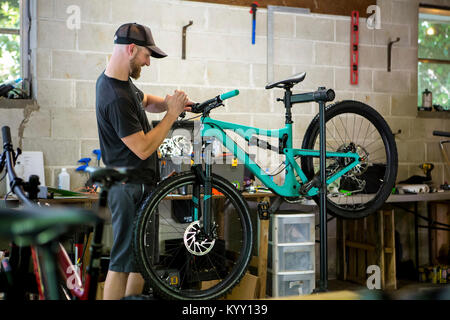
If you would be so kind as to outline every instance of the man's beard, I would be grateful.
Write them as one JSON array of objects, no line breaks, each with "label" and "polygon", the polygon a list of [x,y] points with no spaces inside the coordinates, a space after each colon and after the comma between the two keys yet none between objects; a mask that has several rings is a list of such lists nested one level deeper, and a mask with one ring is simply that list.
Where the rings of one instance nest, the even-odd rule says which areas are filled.
[{"label": "man's beard", "polygon": [[130,77],[131,77],[136,80],[140,77],[141,70],[141,66],[136,63],[136,59],[132,58],[134,59],[130,60]]}]

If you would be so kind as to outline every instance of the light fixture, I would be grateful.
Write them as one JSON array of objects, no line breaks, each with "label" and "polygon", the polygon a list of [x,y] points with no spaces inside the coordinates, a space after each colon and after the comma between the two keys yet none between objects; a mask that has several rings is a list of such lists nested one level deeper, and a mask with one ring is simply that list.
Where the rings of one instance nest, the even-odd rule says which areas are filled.
[{"label": "light fixture", "polygon": [[435,34],[435,29],[433,27],[429,27],[426,31],[427,35],[431,36]]}]

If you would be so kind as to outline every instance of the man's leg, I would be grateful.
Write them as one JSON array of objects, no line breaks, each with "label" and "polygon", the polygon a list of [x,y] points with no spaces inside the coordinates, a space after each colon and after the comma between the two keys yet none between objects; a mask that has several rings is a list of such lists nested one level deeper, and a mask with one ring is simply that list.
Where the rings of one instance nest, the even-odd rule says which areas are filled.
[{"label": "man's leg", "polygon": [[128,277],[128,280],[126,285],[125,296],[139,295],[142,294],[145,282],[143,278],[140,273],[130,273]]},{"label": "man's leg", "polygon": [[125,296],[125,295],[129,273],[121,272],[117,272],[109,270],[108,271],[105,283],[103,298],[105,300],[119,300]]}]

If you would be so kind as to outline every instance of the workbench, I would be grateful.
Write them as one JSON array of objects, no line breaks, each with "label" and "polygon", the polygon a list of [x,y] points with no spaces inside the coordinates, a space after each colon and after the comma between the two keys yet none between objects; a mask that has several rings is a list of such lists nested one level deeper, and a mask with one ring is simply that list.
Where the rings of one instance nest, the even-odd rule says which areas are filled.
[{"label": "workbench", "polygon": [[[382,236],[384,242],[381,247],[383,255],[389,255],[393,258],[384,259],[390,263],[381,263],[391,270],[386,273],[389,275],[386,279],[386,286],[390,287],[395,288],[395,249],[394,234],[395,230],[393,210],[392,207],[398,207],[415,215],[415,256],[416,266],[419,266],[419,245],[418,228],[427,228],[429,231],[430,253],[433,252],[432,244],[433,236],[432,230],[441,230],[450,231],[450,225],[435,220],[436,209],[436,205],[441,204],[448,205],[450,198],[450,190],[445,192],[417,194],[391,195],[388,199],[383,207],[378,213],[383,220],[379,221],[379,226],[387,226],[387,222],[391,231],[387,237],[385,233]],[[258,255],[251,259],[250,265],[256,267],[258,271],[258,277],[260,281],[259,294],[259,298],[265,298],[267,269],[268,242],[269,220],[259,219],[259,242]],[[98,199],[98,195],[92,194],[85,197],[74,198],[72,197],[53,199],[40,199],[41,205],[47,203],[50,205],[69,205],[80,206],[91,209]],[[269,203],[276,195],[272,193],[261,192],[251,193],[245,192],[241,194],[249,202],[260,202],[264,201]],[[344,247],[350,247],[372,251],[374,250],[374,244],[368,244],[352,240],[344,243]],[[191,199],[189,195],[168,195],[165,199],[174,201]],[[427,217],[418,213],[418,202],[427,202]],[[349,197],[342,197],[339,201],[358,201],[357,198],[361,199],[361,196],[351,196]],[[18,201],[11,198],[7,200],[8,206],[16,206]],[[317,205],[308,205],[310,212],[317,210]],[[429,225],[419,225],[419,218],[427,221]],[[225,199],[220,195],[213,195],[213,199]],[[405,204],[413,205],[413,209],[405,208]],[[432,254],[430,254],[430,264],[433,260]],[[377,218],[373,214],[372,219]],[[389,286],[389,282],[393,284]],[[358,220],[355,220],[356,225]]]},{"label": "workbench", "polygon": [[[267,267],[268,245],[268,241],[269,219],[264,220],[260,220],[259,227],[259,241],[258,256],[252,258],[250,264],[258,269],[259,289],[258,297],[265,298],[266,287]],[[95,206],[98,200],[98,194],[88,194],[84,197],[60,197],[53,199],[39,199],[39,203],[43,206],[47,204],[51,206],[76,206],[95,210]],[[260,202],[264,201],[270,204],[270,199],[276,196],[276,195],[270,192],[254,192],[256,193],[243,192],[242,195],[248,202]],[[187,200],[192,199],[190,195],[169,194],[165,199],[173,201],[182,200]],[[6,205],[9,207],[14,207],[18,206],[19,202],[16,198],[10,197],[6,201]],[[222,198],[224,201],[225,199],[224,195],[212,195],[213,200],[220,200],[215,202],[217,206],[223,206]],[[87,252],[84,260],[88,262],[89,253]],[[111,221],[106,221],[107,225]]]},{"label": "workbench", "polygon": [[[381,270],[381,288],[386,289],[396,289],[396,261],[395,238],[395,208],[399,208],[414,215],[415,266],[416,270],[419,266],[419,228],[428,228],[429,256],[429,265],[436,264],[436,256],[437,248],[443,244],[449,243],[449,236],[450,226],[448,220],[448,214],[450,202],[450,191],[443,192],[412,194],[399,194],[391,195],[379,211],[363,219],[353,220],[337,219],[337,274],[339,279],[357,282],[365,285],[367,278],[366,268],[370,265],[378,265]],[[426,215],[419,214],[418,202],[425,202],[427,210]],[[345,201],[357,201],[362,197],[356,196],[351,200],[352,196]],[[427,221],[427,225],[418,224],[420,219]]]}]

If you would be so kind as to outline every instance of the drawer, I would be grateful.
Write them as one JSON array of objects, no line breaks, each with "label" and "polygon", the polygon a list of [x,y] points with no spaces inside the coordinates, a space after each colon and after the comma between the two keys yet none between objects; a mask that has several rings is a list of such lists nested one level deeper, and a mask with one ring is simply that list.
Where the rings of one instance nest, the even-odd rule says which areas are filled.
[{"label": "drawer", "polygon": [[269,247],[268,263],[268,267],[276,272],[295,271],[315,271],[315,243],[305,245],[273,245]]},{"label": "drawer", "polygon": [[270,270],[267,274],[267,294],[272,297],[296,296],[301,295],[311,294],[315,287],[315,272],[301,273],[296,273],[282,274],[272,273]]},{"label": "drawer", "polygon": [[315,241],[315,214],[292,214],[280,215],[276,214],[272,215],[270,232],[269,233],[269,240],[276,244],[285,243],[294,243],[311,242]]}]

